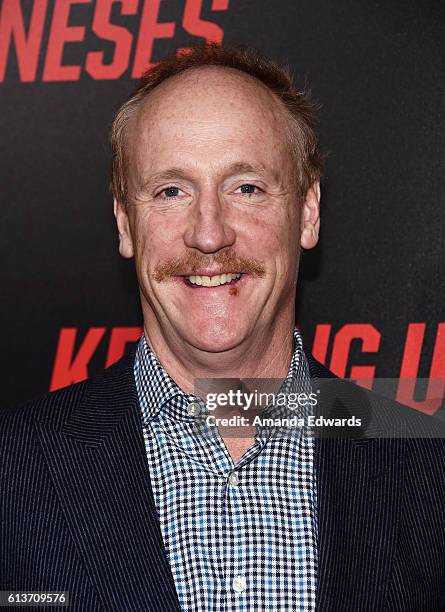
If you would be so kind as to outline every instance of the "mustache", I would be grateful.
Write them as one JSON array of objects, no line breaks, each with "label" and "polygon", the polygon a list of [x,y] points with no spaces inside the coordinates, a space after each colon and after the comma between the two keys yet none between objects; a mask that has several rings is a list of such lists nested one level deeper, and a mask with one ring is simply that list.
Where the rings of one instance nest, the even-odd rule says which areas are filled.
[{"label": "mustache", "polygon": [[186,275],[191,275],[201,269],[211,267],[216,263],[219,267],[228,272],[246,273],[258,277],[264,277],[266,270],[263,262],[254,258],[239,256],[231,247],[213,255],[207,255],[193,251],[187,253],[180,257],[171,259],[157,263],[154,269],[154,280],[160,283],[173,276]]}]

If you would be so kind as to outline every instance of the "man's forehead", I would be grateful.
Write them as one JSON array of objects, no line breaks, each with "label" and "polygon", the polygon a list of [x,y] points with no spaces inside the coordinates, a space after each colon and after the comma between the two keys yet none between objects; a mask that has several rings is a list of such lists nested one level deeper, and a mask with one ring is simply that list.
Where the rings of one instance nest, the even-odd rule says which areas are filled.
[{"label": "man's forehead", "polygon": [[226,115],[256,115],[262,124],[270,123],[277,127],[277,123],[285,124],[287,120],[286,112],[283,104],[275,94],[259,80],[248,74],[235,69],[218,66],[206,66],[189,69],[180,74],[169,78],[153,90],[140,104],[134,116],[134,120],[138,128],[147,127],[151,124],[156,126],[161,118],[181,121],[199,119],[203,122],[221,119]]},{"label": "man's forehead", "polygon": [[199,166],[202,172],[207,167],[212,174],[227,175],[246,172],[275,173],[274,179],[278,179],[278,175],[288,174],[286,157],[289,153],[289,126],[279,100],[254,78],[235,70],[213,67],[187,71],[183,74],[168,80],[151,93],[143,104],[127,134],[127,154],[131,173],[136,171],[138,183],[147,184],[150,176],[162,172],[165,179],[179,177],[183,171],[190,178],[194,165]]}]

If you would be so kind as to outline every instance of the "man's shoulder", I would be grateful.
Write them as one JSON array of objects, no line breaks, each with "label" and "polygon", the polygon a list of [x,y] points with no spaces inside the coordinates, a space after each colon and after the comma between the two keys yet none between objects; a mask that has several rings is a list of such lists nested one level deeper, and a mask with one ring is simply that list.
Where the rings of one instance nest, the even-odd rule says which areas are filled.
[{"label": "man's shoulder", "polygon": [[127,354],[114,364],[88,379],[54,391],[49,392],[35,399],[19,404],[0,409],[0,439],[4,440],[12,435],[21,436],[32,428],[36,422],[43,426],[47,425],[53,427],[65,420],[73,409],[80,404],[88,395],[93,394],[97,397],[106,398],[115,388],[120,386],[124,379],[128,379],[128,375],[131,371],[134,360],[134,351]]},{"label": "man's shoulder", "polygon": [[430,415],[399,402],[376,391],[367,389],[351,381],[340,378],[313,357],[309,351],[305,350],[306,357],[308,362],[312,381],[316,380],[321,389],[328,395],[327,408],[328,413],[338,399],[341,409],[346,408],[346,413],[353,414],[356,410],[369,424],[368,435],[374,435],[381,439],[404,439],[410,442],[408,446],[414,445],[418,448],[419,443],[441,449],[442,457],[445,452],[445,421],[443,411]]}]

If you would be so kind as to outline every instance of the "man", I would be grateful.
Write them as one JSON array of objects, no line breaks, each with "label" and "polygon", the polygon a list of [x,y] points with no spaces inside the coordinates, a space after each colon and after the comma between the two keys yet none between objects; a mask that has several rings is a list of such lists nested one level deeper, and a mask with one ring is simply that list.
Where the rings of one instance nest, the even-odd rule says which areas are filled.
[{"label": "man", "polygon": [[[1,415],[1,590],[68,591],[73,610],[253,610],[443,610],[445,605],[443,507],[444,501],[444,440],[379,436],[374,432],[398,428],[384,410],[376,412],[372,437],[315,438],[305,427],[296,435],[278,435],[260,427],[231,435],[222,427],[206,436],[202,418],[208,411],[204,398],[196,391],[198,379],[276,380],[309,397],[316,379],[333,377],[305,351],[294,323],[295,292],[300,248],[312,248],[318,242],[321,162],[313,126],[313,107],[304,95],[294,90],[289,75],[270,61],[249,53],[209,46],[162,62],[143,77],[140,87],[118,112],[112,130],[114,207],[122,256],[135,258],[144,320],[144,334],[135,351],[98,377],[47,396],[42,401]],[[349,384],[341,405],[366,416],[367,404]],[[414,424],[427,428],[419,414]]]}]

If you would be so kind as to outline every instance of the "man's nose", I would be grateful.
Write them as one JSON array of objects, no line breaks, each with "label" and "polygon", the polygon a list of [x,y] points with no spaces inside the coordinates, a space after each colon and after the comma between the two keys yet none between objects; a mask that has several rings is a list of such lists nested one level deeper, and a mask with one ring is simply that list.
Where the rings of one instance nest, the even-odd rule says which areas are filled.
[{"label": "man's nose", "polygon": [[206,193],[202,193],[197,201],[193,204],[188,226],[184,234],[184,241],[187,247],[197,249],[204,253],[214,253],[225,247],[232,246],[235,241],[236,235],[234,230],[229,223],[227,217],[227,212],[224,208],[224,202],[221,201],[217,193],[207,191]]}]

